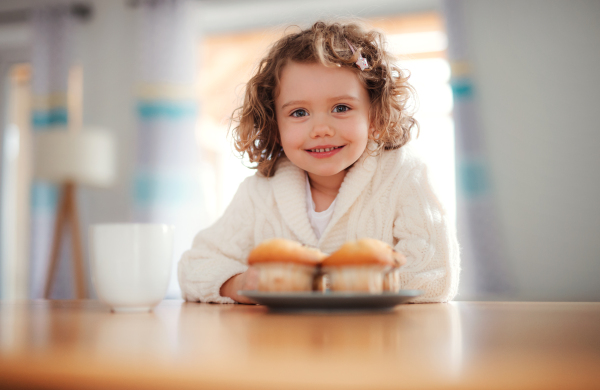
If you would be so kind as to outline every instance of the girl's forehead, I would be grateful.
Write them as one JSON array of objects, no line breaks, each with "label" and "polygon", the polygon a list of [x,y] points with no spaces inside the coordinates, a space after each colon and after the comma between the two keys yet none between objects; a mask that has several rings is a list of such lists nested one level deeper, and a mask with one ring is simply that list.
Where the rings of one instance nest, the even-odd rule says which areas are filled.
[{"label": "girl's forehead", "polygon": [[290,61],[283,67],[280,78],[281,82],[297,80],[303,82],[317,82],[317,83],[330,80],[344,80],[350,82],[355,81],[359,81],[355,72],[346,67],[332,66],[328,66],[318,63],[300,63]]},{"label": "girl's forehead", "polygon": [[305,63],[289,62],[283,69],[281,73],[276,100],[281,100],[314,97],[312,98],[342,95],[356,95],[357,99],[368,95],[366,90],[357,76],[356,72],[346,67],[328,67],[318,63]]}]

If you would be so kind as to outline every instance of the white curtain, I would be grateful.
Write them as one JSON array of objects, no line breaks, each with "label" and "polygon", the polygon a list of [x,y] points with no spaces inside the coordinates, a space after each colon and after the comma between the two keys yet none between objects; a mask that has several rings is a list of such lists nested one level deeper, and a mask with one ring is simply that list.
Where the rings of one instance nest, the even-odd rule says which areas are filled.
[{"label": "white curtain", "polygon": [[[39,6],[33,9],[31,22],[33,34],[32,59],[32,128],[33,132],[54,131],[67,126],[67,96],[68,74],[72,59],[72,42],[74,22],[68,5]],[[31,191],[31,233],[30,296],[34,298],[42,298],[49,265],[49,260],[54,228],[54,223],[58,194],[57,186],[49,183],[33,181]],[[51,297],[59,299],[73,298],[72,269],[70,261],[70,245],[63,245],[61,258]]]},{"label": "white curtain", "polygon": [[183,252],[190,247],[194,234],[201,228],[206,217],[200,184],[199,158],[195,132],[198,110],[198,103],[195,92],[197,39],[196,30],[193,21],[193,3],[183,0],[156,0],[139,2],[136,9],[137,35],[137,109],[137,152],[133,194],[134,200],[134,215],[136,221],[175,224],[175,250],[168,297],[180,297],[176,276],[175,265]]},{"label": "white curtain", "polygon": [[463,22],[464,0],[445,0],[444,7],[448,37],[448,54],[452,70],[451,81],[454,103],[453,115],[455,122],[456,165],[457,189],[457,230],[462,251],[461,258],[462,265],[461,282],[458,299],[484,299],[498,297],[509,297],[515,285],[508,262],[506,250],[494,195],[494,184],[488,161],[484,135],[479,114],[477,87],[473,75],[473,64],[471,60]]}]

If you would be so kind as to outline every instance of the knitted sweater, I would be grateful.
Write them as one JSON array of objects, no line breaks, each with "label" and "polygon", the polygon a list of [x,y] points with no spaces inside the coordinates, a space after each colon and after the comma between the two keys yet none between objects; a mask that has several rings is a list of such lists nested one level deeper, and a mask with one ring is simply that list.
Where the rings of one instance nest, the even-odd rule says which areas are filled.
[{"label": "knitted sweater", "polygon": [[229,278],[247,270],[246,259],[252,248],[264,240],[276,237],[291,239],[319,249],[326,253],[333,253],[346,241],[368,237],[385,241],[406,256],[407,262],[400,268],[402,289],[419,289],[425,292],[413,302],[443,302],[451,300],[457,293],[459,273],[459,250],[454,228],[449,225],[446,214],[433,191],[427,175],[427,168],[409,145],[396,150],[386,151],[375,157],[366,153],[348,170],[340,189],[332,217],[321,238],[317,238],[309,221],[306,208],[305,172],[291,163],[287,158],[282,158],[273,177],[268,178],[257,174],[246,179],[241,185],[222,217],[210,227],[198,233],[193,242],[192,248],[184,253],[178,265],[178,277],[184,300],[224,303],[234,303],[232,299],[220,296],[220,288]]}]

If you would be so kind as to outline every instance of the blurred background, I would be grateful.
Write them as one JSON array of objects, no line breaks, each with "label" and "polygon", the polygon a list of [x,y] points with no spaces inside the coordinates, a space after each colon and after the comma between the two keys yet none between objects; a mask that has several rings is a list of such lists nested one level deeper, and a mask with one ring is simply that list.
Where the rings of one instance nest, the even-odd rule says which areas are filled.
[{"label": "blurred background", "polygon": [[[176,225],[174,266],[199,229],[209,226],[222,214],[242,180],[255,172],[233,152],[227,133],[231,113],[240,103],[244,85],[271,43],[290,30],[308,26],[317,20],[357,18],[387,34],[389,50],[398,55],[400,67],[409,71],[418,95],[417,118],[421,124],[420,136],[412,141],[430,167],[432,181],[460,238],[462,269],[458,300],[600,301],[600,126],[597,113],[600,100],[600,1],[369,0],[276,1],[272,0],[108,0],[68,1],[0,0],[0,299],[95,297],[89,275],[86,232],[89,224],[115,222],[162,222]],[[167,297],[180,298],[175,270]],[[54,239],[57,230],[65,233]]]}]

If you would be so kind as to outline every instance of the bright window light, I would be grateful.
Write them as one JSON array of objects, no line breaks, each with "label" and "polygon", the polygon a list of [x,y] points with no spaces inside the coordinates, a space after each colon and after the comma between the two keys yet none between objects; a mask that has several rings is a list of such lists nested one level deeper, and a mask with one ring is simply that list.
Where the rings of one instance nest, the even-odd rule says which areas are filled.
[{"label": "bright window light", "polygon": [[431,31],[427,32],[410,33],[396,34],[391,34],[387,36],[390,51],[407,54],[412,53],[418,53],[437,52],[446,50],[447,46],[447,35],[440,31]]}]

